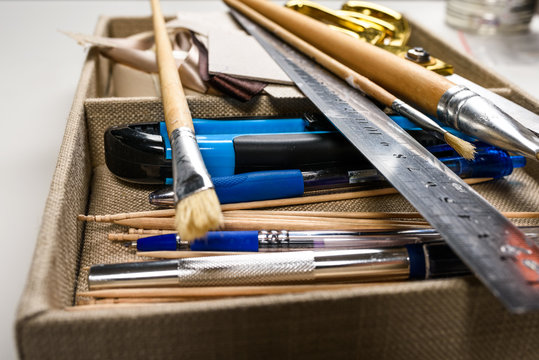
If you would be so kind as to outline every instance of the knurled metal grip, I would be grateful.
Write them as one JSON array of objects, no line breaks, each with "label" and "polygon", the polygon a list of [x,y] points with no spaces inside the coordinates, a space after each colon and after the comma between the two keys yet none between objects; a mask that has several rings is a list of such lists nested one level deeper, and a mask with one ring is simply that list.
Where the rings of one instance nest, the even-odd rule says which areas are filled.
[{"label": "knurled metal grip", "polygon": [[288,230],[260,230],[258,237],[259,245],[262,247],[266,247],[270,248],[275,247],[279,248],[282,247],[288,247],[289,243]]},{"label": "knurled metal grip", "polygon": [[315,265],[313,252],[305,251],[306,252],[274,253],[271,257],[256,255],[232,255],[215,257],[182,259],[178,264],[178,286],[215,286],[238,285],[251,285],[288,282],[313,281]]},{"label": "knurled metal grip", "polygon": [[190,195],[199,191],[213,188],[212,182],[203,160],[193,131],[186,127],[181,127],[174,130],[171,135],[172,158],[174,194],[174,200],[177,202]]}]

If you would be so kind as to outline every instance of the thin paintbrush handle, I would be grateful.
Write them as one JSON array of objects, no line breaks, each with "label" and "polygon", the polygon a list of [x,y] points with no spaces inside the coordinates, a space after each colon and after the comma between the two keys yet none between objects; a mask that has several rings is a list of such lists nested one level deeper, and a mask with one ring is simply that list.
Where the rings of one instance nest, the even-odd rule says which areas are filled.
[{"label": "thin paintbrush handle", "polygon": [[290,9],[281,6],[270,1],[254,0],[240,0],[240,1],[275,23],[301,38],[348,67],[371,80],[398,97],[417,105],[431,114],[436,114],[437,106],[440,99],[445,92],[455,85],[448,80],[418,65],[406,60],[368,43],[360,41],[340,32],[332,31],[323,23]]},{"label": "thin paintbrush handle", "polygon": [[347,81],[351,86],[379,101],[384,105],[390,107],[397,98],[378,85],[344,65],[285,29],[274,22],[269,20],[244,4],[237,0],[224,0],[226,4],[239,11],[243,14],[292,46],[313,59],[318,63],[342,79]]},{"label": "thin paintbrush handle", "polygon": [[165,25],[159,2],[159,0],[151,0],[155,37],[157,62],[159,69],[159,75],[164,112],[166,126],[169,138],[172,138],[172,131],[181,127],[187,127],[194,131],[191,114],[187,102],[181,83],[178,70],[172,54],[172,48]]}]

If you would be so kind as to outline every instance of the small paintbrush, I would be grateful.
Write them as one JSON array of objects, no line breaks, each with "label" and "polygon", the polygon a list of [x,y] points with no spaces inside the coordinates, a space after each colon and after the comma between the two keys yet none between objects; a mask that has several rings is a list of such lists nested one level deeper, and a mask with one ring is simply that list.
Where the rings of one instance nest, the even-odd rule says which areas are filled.
[{"label": "small paintbrush", "polygon": [[339,62],[384,88],[396,96],[437,117],[439,121],[473,137],[502,148],[539,161],[539,137],[491,102],[466,88],[455,84],[444,77],[368,43],[360,41],[337,31],[330,31],[326,24],[290,9],[281,6],[271,1],[257,0],[224,0],[228,4],[240,2],[333,58]]},{"label": "small paintbrush", "polygon": [[470,160],[474,158],[475,152],[475,146],[468,142],[457,137],[441,127],[434,121],[424,114],[390,93],[380,86],[354,71],[315,47],[273,22],[256,12],[246,5],[236,0],[223,0],[227,5],[239,11],[283,40],[305,54],[340,78],[346,81],[349,85],[376,100],[389,107],[401,115],[406,117],[431,134],[445,142],[464,158]]},{"label": "small paintbrush", "polygon": [[218,228],[222,220],[221,208],[216,194],[196,141],[192,120],[179,75],[172,53],[172,49],[158,0],[151,0],[157,59],[165,119],[168,134],[171,142],[173,157],[173,178],[176,208],[176,229],[187,242],[203,235],[209,230]]}]

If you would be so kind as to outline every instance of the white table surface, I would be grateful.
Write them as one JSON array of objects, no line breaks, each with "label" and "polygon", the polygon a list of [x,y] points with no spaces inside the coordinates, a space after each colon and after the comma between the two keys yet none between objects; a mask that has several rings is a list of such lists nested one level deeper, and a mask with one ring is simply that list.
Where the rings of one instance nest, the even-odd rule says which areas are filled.
[{"label": "white table surface", "polygon": [[[64,30],[83,33],[92,33],[99,15],[150,15],[148,1],[0,1],[1,44],[3,48],[0,58],[2,79],[0,83],[2,104],[0,108],[2,121],[1,162],[2,175],[1,179],[2,199],[1,215],[3,234],[0,251],[5,255],[0,263],[3,293],[0,328],[0,359],[17,358],[14,335],[14,322],[17,305],[25,283],[33,252],[39,228],[41,219],[67,119],[85,55],[84,50],[73,41],[56,30]],[[471,48],[471,55],[476,56],[537,98],[539,93],[539,20],[537,16],[532,24],[532,32],[524,37],[510,37],[483,38],[460,34],[444,25],[445,2],[432,0],[428,1],[381,1],[386,5],[402,11],[415,20],[431,27],[432,31],[466,51],[465,41]],[[226,10],[220,1],[163,1],[163,13],[172,14],[182,10],[189,11]],[[337,8],[344,1],[324,1],[325,5]],[[489,45],[489,51],[485,51],[484,43]]]}]

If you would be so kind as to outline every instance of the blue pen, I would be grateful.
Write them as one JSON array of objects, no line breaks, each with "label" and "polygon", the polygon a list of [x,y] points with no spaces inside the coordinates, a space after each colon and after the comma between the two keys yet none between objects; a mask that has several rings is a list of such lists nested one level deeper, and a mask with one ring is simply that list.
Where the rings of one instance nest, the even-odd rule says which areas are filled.
[{"label": "blue pen", "polygon": [[[329,168],[331,169],[309,171],[289,170],[278,170],[246,173],[230,176],[212,178],[220,202],[224,204],[238,202],[256,201],[301,196],[305,191],[350,186],[367,185],[371,186],[382,185],[385,179],[375,168],[352,170]],[[499,178],[511,174],[514,168],[523,167],[526,163],[526,159],[522,156],[510,156],[507,152],[493,147],[479,148],[474,161],[469,161],[456,155],[455,151],[447,145],[441,145],[432,150],[443,157],[439,159],[450,169],[463,178]],[[165,188],[151,193],[149,199],[151,204],[159,206],[172,206],[174,202],[172,188]]]},{"label": "blue pen", "polygon": [[[239,231],[209,231],[205,237],[197,239],[190,243],[181,240],[175,233],[145,237],[126,243],[127,247],[140,252],[155,251],[216,251],[239,252],[265,252],[307,250],[353,249],[394,247],[412,244],[437,242],[444,240],[435,229],[420,229],[414,230],[390,231],[386,232],[366,231],[361,232],[351,231],[289,231],[285,230]],[[539,227],[530,226],[520,228],[531,241],[539,242]]]},{"label": "blue pen", "polygon": [[420,230],[394,231],[388,232],[326,231],[289,231],[285,230],[239,231],[209,231],[205,237],[189,242],[182,241],[176,233],[144,237],[125,245],[140,252],[151,251],[218,251],[241,252],[263,252],[305,250],[317,250],[384,247],[393,246],[401,246],[416,243],[422,243],[442,240],[439,234],[429,229]]}]

